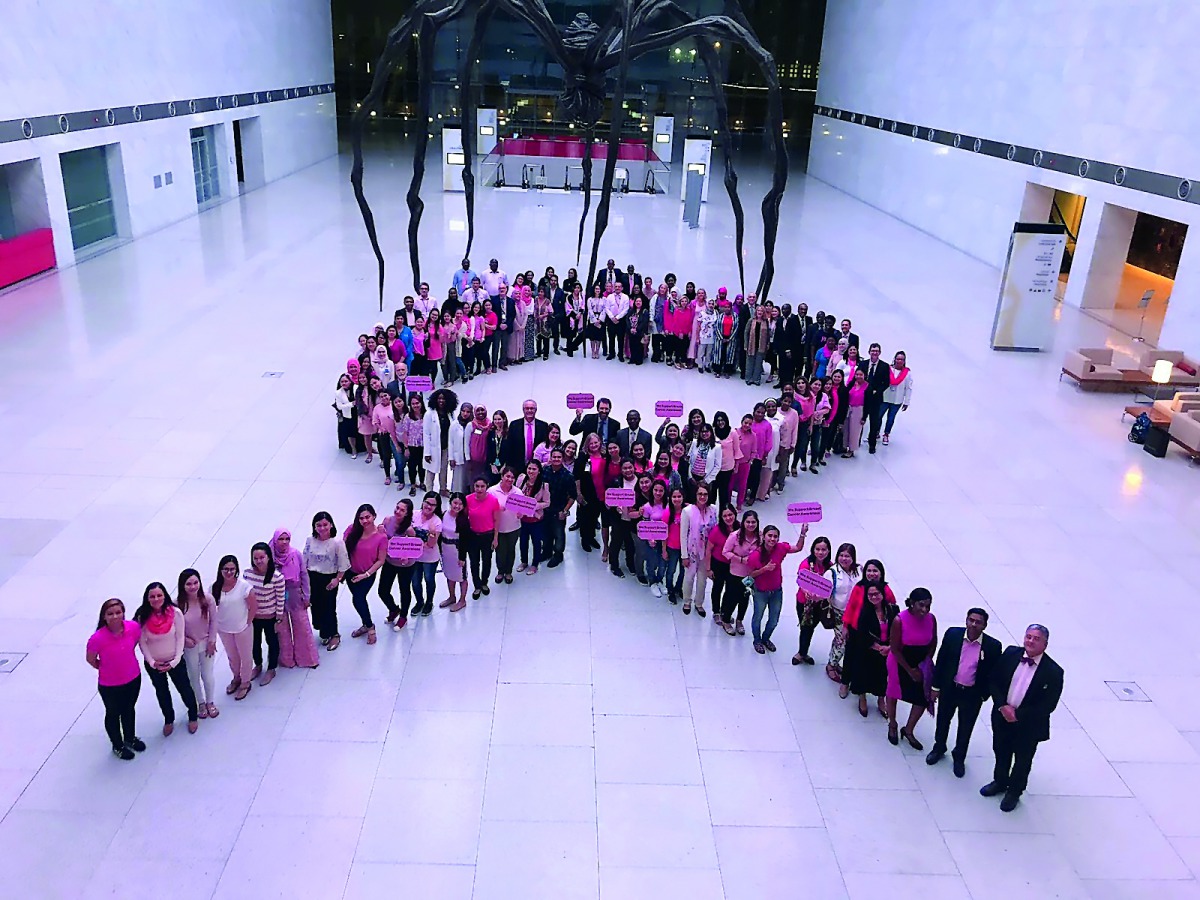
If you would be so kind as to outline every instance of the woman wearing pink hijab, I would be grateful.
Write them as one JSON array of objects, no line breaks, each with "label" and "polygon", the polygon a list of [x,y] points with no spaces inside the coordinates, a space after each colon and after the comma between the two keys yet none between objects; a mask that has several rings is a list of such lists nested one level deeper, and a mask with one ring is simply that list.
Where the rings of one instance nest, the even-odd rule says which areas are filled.
[{"label": "woman wearing pink hijab", "polygon": [[291,532],[287,529],[279,529],[274,534],[271,544],[272,553],[277,571],[283,576],[285,583],[285,603],[284,616],[277,629],[280,648],[280,665],[286,668],[299,667],[317,668],[319,661],[317,648],[308,614],[311,597],[309,575],[301,552],[291,546]]}]

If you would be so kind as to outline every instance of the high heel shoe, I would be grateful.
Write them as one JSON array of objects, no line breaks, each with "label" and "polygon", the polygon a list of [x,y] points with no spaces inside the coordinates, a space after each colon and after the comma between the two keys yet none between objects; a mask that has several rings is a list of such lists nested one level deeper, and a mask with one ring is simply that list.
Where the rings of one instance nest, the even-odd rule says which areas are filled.
[{"label": "high heel shoe", "polygon": [[923,750],[923,745],[906,729],[900,729],[900,733],[914,750],[920,751]]},{"label": "high heel shoe", "polygon": [[897,730],[897,726],[893,724],[889,724],[888,731],[888,741],[894,746],[898,746],[899,742],[899,738]]},{"label": "high heel shoe", "polygon": [[860,697],[858,708],[859,715],[865,718],[868,717],[868,710],[867,705],[866,696],[865,694]]}]

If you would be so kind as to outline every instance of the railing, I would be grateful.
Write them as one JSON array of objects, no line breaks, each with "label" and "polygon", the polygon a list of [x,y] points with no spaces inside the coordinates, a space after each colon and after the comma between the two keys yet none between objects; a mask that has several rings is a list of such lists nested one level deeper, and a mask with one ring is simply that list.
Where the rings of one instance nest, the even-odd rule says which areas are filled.
[{"label": "railing", "polygon": [[670,181],[671,169],[669,163],[665,163],[660,160],[652,160],[647,163],[647,169],[645,181],[643,188],[647,193],[668,193],[670,189]]},{"label": "railing", "polygon": [[485,187],[504,187],[504,177],[503,166],[504,158],[502,141],[498,141],[491,151],[480,160],[480,184]]},{"label": "railing", "polygon": [[1062,225],[1067,237],[1059,274],[1069,274],[1073,260],[1073,255],[1076,248],[1078,237],[1070,228],[1062,211],[1055,200],[1053,200],[1049,218],[1051,223]]}]

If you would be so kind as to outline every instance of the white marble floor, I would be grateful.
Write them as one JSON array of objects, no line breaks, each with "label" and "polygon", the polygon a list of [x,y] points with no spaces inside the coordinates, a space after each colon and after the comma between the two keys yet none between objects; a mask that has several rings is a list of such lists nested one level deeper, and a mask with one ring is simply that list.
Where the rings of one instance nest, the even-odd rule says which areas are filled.
[{"label": "white marble floor", "polygon": [[[997,272],[825,186],[796,176],[785,201],[775,296],[852,317],[862,338],[908,352],[916,394],[889,447],[789,485],[789,498],[821,500],[828,514],[818,530],[884,560],[897,592],[928,585],[943,628],[977,604],[993,610],[991,631],[1007,643],[1034,619],[1053,629],[1050,651],[1066,668],[1066,693],[1020,809],[1006,816],[975,791],[989,776],[987,723],[978,727],[965,781],[886,741],[881,719],[861,720],[819,670],[789,666],[796,623],[785,609],[778,654],[765,657],[605,570],[576,549],[563,567],[527,578],[454,616],[441,612],[369,647],[350,640],[312,673],[288,671],[199,730],[162,739],[148,684],[138,709],[149,750],[131,764],[110,756],[83,647],[102,597],[136,598],[145,584],[195,564],[204,572],[285,524],[299,530],[322,507],[342,525],[360,501],[391,505],[378,470],[335,452],[329,392],[359,330],[376,320],[371,256],[338,158],[0,298],[0,650],[29,654],[11,674],[0,674],[0,851],[7,881],[35,897],[129,896],[165,884],[173,897],[689,897],[1198,897],[1200,822],[1190,807],[1200,785],[1200,660],[1188,641],[1166,644],[1162,635],[1191,621],[1192,573],[1200,562],[1200,471],[1175,452],[1157,461],[1126,440],[1119,396],[1084,395],[1056,378],[1063,349],[1127,340],[1071,309],[1062,310],[1053,353],[1003,356],[987,349]],[[744,411],[763,391],[688,374],[559,358],[470,385],[465,395],[512,411],[533,395],[547,418],[563,421],[568,390],[604,391],[621,411],[671,394],[710,410]],[[735,283],[730,214],[716,191],[701,231],[687,230],[675,200],[618,197],[603,252],[660,278],[668,268],[707,287]],[[496,254],[509,269],[570,264],[579,197],[482,193],[475,262]],[[404,292],[403,165],[373,155],[367,178],[394,271],[388,307]],[[432,188],[423,235],[425,274],[445,283],[461,255],[465,225],[458,194],[446,200]],[[1151,702],[1119,702],[1105,681],[1136,681]],[[749,211],[765,185],[761,170],[742,179]],[[773,500],[764,515],[782,524],[782,504]],[[753,224],[746,244],[753,261],[760,238]]]}]

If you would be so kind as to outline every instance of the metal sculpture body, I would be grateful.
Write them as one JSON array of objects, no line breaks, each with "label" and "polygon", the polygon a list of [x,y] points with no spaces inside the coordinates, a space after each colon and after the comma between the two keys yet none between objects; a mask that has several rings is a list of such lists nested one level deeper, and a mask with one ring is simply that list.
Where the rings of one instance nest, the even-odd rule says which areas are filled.
[{"label": "metal sculpture body", "polygon": [[468,229],[465,256],[469,256],[474,237],[474,177],[470,163],[476,155],[476,110],[471,94],[472,65],[479,53],[483,35],[493,12],[500,10],[527,23],[565,74],[559,101],[560,115],[584,130],[583,181],[584,206],[579,228],[577,262],[582,250],[584,228],[591,201],[592,147],[604,106],[608,77],[615,80],[604,178],[599,199],[587,283],[593,283],[601,238],[606,230],[624,115],[623,99],[629,63],[644,55],[690,39],[704,64],[716,104],[718,137],[724,157],[724,183],[734,211],[739,282],[745,294],[743,253],[744,215],[738,192],[727,106],[715,42],[726,41],[741,45],[754,59],[768,85],[768,125],[774,160],[771,186],[762,202],[764,258],[756,293],[765,300],[774,277],[774,252],[782,197],[787,184],[788,164],[784,142],[782,96],[774,60],[757,39],[737,0],[726,0],[724,14],[695,18],[672,0],[613,0],[614,13],[608,25],[600,26],[583,13],[560,32],[542,0],[415,0],[412,7],[389,33],[369,91],[352,118],[353,163],[351,181],[378,264],[380,306],[382,310],[385,266],[372,212],[363,190],[363,132],[371,114],[379,109],[390,75],[402,61],[415,34],[419,61],[418,120],[421,124],[407,199],[410,214],[408,233],[414,288],[421,282],[417,236],[424,206],[419,194],[424,176],[432,82],[434,42],[439,29],[451,21],[474,18],[459,81],[464,156],[468,162],[463,171]]}]

